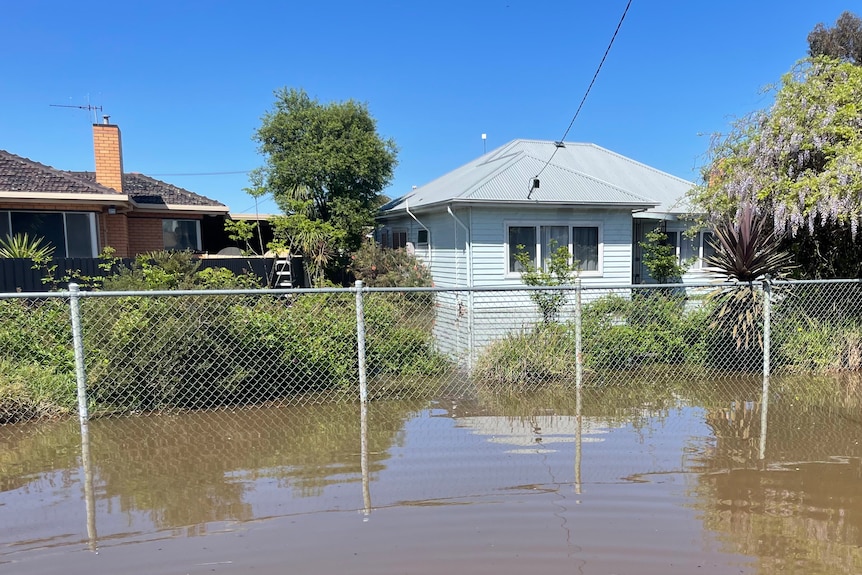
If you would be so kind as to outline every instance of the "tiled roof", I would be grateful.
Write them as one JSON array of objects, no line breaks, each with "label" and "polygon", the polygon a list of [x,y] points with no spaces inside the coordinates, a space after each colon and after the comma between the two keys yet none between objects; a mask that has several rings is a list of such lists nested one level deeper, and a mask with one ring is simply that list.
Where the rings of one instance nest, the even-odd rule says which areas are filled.
[{"label": "tiled roof", "polygon": [[67,172],[62,171],[0,149],[0,192],[43,193],[72,194],[117,194],[115,190],[98,184],[93,181],[82,180]]},{"label": "tiled roof", "polygon": [[[484,155],[393,201],[382,208],[382,212],[410,209],[456,202],[526,203],[544,205],[570,205],[645,208],[651,211],[680,211],[676,201],[684,197],[693,184],[595,145],[567,142],[560,146],[553,141],[520,140],[513,141]],[[540,187],[530,190],[530,181],[541,170]]]},{"label": "tiled roof", "polygon": [[[138,173],[124,173],[123,178],[124,193],[138,204],[153,205],[172,205],[214,207],[227,207],[219,202],[160,180]],[[95,182],[95,172],[68,172],[76,177],[86,181]]]}]

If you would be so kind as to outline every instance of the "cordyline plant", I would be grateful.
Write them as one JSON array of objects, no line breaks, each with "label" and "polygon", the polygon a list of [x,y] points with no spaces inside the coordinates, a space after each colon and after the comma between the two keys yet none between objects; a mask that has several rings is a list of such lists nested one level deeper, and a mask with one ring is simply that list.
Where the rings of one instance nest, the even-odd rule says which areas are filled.
[{"label": "cordyline plant", "polygon": [[786,276],[792,265],[792,256],[781,249],[781,238],[776,235],[765,218],[761,216],[753,205],[747,204],[740,207],[736,219],[720,221],[713,229],[713,246],[716,252],[705,260],[706,264],[730,280],[747,283],[748,285],[721,288],[711,295],[719,300],[718,310],[711,326],[730,333],[735,341],[737,349],[747,349],[756,342],[762,347],[762,334],[758,327],[763,308],[762,294],[754,289],[753,281]]}]

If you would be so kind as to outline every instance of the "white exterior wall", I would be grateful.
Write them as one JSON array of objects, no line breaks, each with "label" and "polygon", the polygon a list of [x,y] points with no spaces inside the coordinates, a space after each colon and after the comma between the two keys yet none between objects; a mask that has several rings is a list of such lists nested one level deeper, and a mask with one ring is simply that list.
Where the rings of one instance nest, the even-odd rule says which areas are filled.
[{"label": "white exterior wall", "polygon": [[617,283],[630,283],[632,266],[631,253],[632,237],[631,210],[593,210],[562,208],[535,208],[530,210],[506,208],[478,209],[474,207],[472,211],[474,286],[516,286],[523,285],[518,275],[507,273],[507,225],[553,225],[598,225],[600,229],[600,246],[601,274],[585,273],[581,277],[583,285]]},{"label": "white exterior wall", "polygon": [[[416,254],[430,266],[436,287],[467,287],[472,280],[472,286],[517,287],[523,285],[518,275],[507,273],[507,225],[599,225],[601,273],[583,274],[582,285],[632,283],[632,219],[630,210],[596,210],[561,208],[498,208],[474,207],[452,208],[454,214],[470,231],[471,253],[467,252],[467,233],[445,209],[432,213],[415,213],[417,218],[429,231],[429,250],[416,249]],[[446,292],[436,294],[436,313],[434,334],[438,349],[469,365],[485,346],[508,333],[531,329],[542,317],[527,292],[482,293]],[[388,220],[386,227],[393,231],[407,231],[408,242],[415,242],[420,225],[408,215]],[[569,319],[570,309],[564,309],[561,319]],[[468,266],[468,258],[472,264],[472,277]]]}]

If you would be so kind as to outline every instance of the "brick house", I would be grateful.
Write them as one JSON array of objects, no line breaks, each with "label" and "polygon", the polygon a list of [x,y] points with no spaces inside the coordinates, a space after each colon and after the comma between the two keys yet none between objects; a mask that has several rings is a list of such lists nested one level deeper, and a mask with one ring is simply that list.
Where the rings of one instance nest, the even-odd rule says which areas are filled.
[{"label": "brick house", "polygon": [[202,237],[201,228],[206,221],[215,220],[220,224],[227,215],[229,209],[221,203],[170,184],[138,173],[124,173],[120,129],[105,118],[104,124],[93,124],[95,172],[64,171],[0,150],[0,238],[25,232],[31,237],[41,237],[55,247],[55,257],[93,258],[106,246],[114,248],[118,257],[129,257],[155,250],[182,250],[205,251],[209,249]]}]

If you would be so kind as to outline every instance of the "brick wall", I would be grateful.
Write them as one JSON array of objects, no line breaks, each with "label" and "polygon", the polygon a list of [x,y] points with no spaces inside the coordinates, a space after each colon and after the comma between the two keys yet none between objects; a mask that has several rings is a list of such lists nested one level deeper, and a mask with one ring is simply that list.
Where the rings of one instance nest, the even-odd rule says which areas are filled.
[{"label": "brick wall", "polygon": [[162,223],[161,218],[152,218],[130,217],[128,225],[128,241],[130,256],[134,257],[137,254],[164,249],[164,241]]},{"label": "brick wall", "polygon": [[122,175],[123,171],[122,151],[120,131],[118,125],[104,124],[93,124],[95,165],[96,181],[100,184],[113,189],[120,193],[123,193]]},{"label": "brick wall", "polygon": [[100,249],[109,246],[113,248],[117,257],[131,257],[129,242],[129,234],[128,217],[124,214],[118,214],[112,215],[106,214],[102,214],[99,218]]}]

